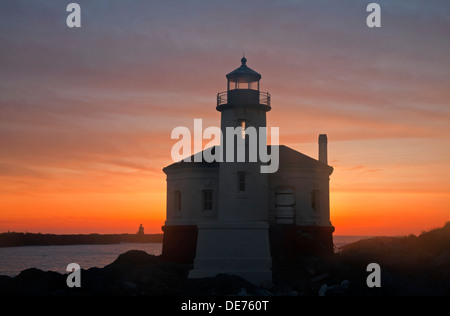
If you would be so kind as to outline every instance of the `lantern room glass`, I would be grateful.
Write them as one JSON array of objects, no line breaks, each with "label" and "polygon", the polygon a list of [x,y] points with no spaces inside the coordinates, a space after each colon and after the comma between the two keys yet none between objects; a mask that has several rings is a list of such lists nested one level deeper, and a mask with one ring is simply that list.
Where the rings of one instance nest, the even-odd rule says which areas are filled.
[{"label": "lantern room glass", "polygon": [[259,92],[259,81],[241,81],[243,80],[238,81],[232,80],[228,80],[227,90],[229,91],[232,90],[242,90],[246,89],[251,90],[258,90]]}]

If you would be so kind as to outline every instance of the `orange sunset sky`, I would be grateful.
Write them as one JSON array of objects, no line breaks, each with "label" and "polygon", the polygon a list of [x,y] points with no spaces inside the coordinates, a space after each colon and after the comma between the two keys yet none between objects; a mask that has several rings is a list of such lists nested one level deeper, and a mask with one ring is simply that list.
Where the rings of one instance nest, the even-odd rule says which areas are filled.
[{"label": "orange sunset sky", "polygon": [[272,94],[272,109],[268,114],[268,125],[280,127],[280,142],[316,159],[319,133],[327,133],[329,162],[334,168],[330,183],[331,219],[338,235],[404,235],[442,226],[450,217],[450,2],[446,0],[377,1],[382,7],[382,28],[371,29],[366,26],[366,5],[372,1],[214,1],[99,1],[80,1],[82,25],[78,30],[66,27],[66,3],[62,1],[28,1],[4,0],[0,4],[0,231],[55,233],[135,233],[142,222],[146,233],[160,233],[165,217],[165,175],[161,169],[172,163],[170,153],[175,140],[170,139],[172,129],[178,126],[193,128],[193,118],[203,118],[203,127],[220,125],[220,113],[216,111],[216,93],[226,90],[226,74],[239,66],[243,50],[248,60],[247,65],[262,74],[261,89]]}]

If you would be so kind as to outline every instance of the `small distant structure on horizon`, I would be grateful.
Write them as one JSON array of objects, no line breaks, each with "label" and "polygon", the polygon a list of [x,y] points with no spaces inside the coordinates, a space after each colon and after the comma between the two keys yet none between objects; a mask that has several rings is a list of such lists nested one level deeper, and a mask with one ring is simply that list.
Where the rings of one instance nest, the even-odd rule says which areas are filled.
[{"label": "small distant structure on horizon", "polygon": [[138,227],[137,235],[144,235],[144,228],[141,223],[139,229]]}]

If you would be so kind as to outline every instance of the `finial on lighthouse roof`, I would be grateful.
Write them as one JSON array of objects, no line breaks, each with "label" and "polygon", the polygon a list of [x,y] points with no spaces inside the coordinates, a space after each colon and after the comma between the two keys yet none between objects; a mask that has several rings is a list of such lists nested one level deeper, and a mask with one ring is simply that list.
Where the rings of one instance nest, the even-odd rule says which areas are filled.
[{"label": "finial on lighthouse roof", "polygon": [[242,65],[242,66],[246,66],[247,58],[246,60],[245,54],[243,51],[243,58],[241,59]]}]

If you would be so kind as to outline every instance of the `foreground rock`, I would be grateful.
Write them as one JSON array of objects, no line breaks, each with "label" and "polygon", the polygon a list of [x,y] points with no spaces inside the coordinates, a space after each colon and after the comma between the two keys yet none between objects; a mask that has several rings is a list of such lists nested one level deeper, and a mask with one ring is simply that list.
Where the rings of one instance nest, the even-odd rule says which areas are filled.
[{"label": "foreground rock", "polygon": [[191,265],[178,264],[163,262],[159,256],[150,255],[143,251],[131,250],[121,255],[111,264],[103,268],[91,268],[87,270],[81,270],[81,288],[69,288],[66,284],[67,274],[62,274],[50,271],[45,272],[34,268],[25,270],[15,277],[0,276],[0,295],[230,295],[239,293],[242,289],[246,289],[251,293],[256,287],[237,276],[227,275],[219,275],[214,278],[210,278],[195,280],[187,280],[188,272],[192,269]]}]

